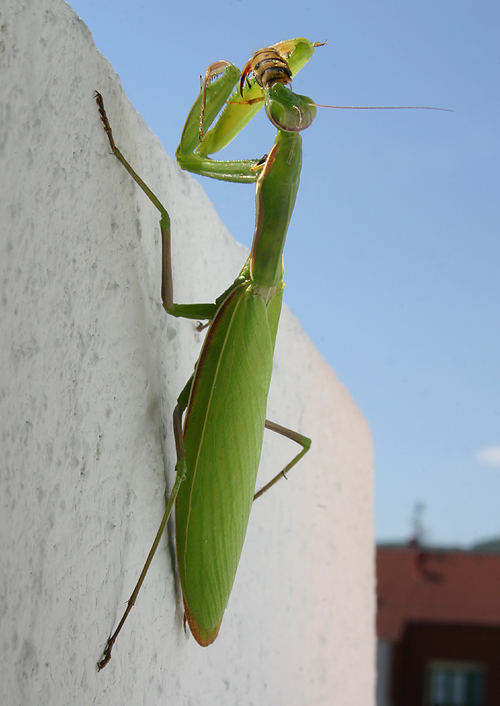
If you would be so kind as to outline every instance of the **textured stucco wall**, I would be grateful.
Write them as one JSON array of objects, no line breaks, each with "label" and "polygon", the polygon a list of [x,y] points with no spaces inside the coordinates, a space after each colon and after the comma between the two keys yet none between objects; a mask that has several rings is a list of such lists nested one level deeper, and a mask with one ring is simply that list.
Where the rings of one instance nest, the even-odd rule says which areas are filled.
[{"label": "textured stucco wall", "polygon": [[[159,230],[156,213],[109,151],[92,93],[102,91],[119,146],[171,211],[176,301],[210,301],[231,282],[245,258],[245,250],[230,237],[198,184],[175,165],[126,98],[114,70],[94,46],[89,30],[62,0],[4,0],[1,7],[0,122],[0,267],[2,288],[0,310],[1,549],[0,554],[0,680],[3,704],[80,704],[325,704],[366,706],[374,702],[374,606],[371,437],[366,423],[348,394],[285,307],[280,325],[268,417],[313,437],[311,454],[282,484],[255,504],[236,582],[217,642],[205,650],[184,634],[182,603],[174,564],[172,533],[164,538],[134,610],[116,646],[111,664],[99,675],[94,667],[133,587],[164,510],[166,480],[171,488],[175,459],[170,420],[176,397],[192,370],[202,338],[192,322],[169,319],[160,306]],[[294,445],[267,434],[261,476],[267,478],[294,454]]]}]

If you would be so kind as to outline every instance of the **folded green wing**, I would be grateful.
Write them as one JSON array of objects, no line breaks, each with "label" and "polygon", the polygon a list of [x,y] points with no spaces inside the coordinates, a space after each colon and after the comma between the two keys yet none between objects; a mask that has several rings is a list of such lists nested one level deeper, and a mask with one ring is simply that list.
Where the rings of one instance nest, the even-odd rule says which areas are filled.
[{"label": "folded green wing", "polygon": [[221,306],[208,332],[196,370],[185,420],[184,439],[188,475],[181,486],[176,502],[176,529],[178,562],[187,618],[194,637],[201,645],[208,645],[216,638],[233,583],[245,536],[255,488],[256,477],[260,459],[277,324],[281,306],[281,291],[267,304],[255,293],[253,287],[247,282],[231,293]]}]

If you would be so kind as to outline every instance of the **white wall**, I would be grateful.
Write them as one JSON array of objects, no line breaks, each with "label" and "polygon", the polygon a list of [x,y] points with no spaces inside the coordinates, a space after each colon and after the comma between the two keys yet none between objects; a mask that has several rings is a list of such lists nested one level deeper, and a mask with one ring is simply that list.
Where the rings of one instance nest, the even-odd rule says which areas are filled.
[{"label": "white wall", "polygon": [[[202,338],[192,322],[169,319],[160,305],[160,246],[157,214],[110,153],[93,98],[94,88],[102,91],[119,146],[168,207],[173,220],[176,301],[210,301],[230,283],[245,259],[245,250],[229,236],[198,184],[175,165],[126,98],[111,65],[97,52],[88,29],[62,0],[2,0],[1,20],[4,50],[0,67],[0,207],[1,239],[0,368],[1,484],[0,682],[4,704],[231,704],[325,704],[367,706],[374,701],[374,607],[371,437],[365,421],[349,395],[285,308],[281,322],[268,417],[313,437],[312,452],[288,479],[255,505],[234,589],[217,642],[205,650],[184,634],[182,605],[173,557],[173,536],[165,537],[108,667],[98,675],[94,667],[135,583],[164,509],[165,476],[171,488],[175,458],[170,422],[175,399],[192,370]],[[268,477],[295,452],[293,444],[266,437],[262,475]]]}]

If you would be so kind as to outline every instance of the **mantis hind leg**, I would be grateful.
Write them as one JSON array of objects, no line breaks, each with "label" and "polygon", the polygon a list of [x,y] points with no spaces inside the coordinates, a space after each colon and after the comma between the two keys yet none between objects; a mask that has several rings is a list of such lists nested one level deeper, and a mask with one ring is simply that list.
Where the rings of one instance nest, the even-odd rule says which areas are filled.
[{"label": "mantis hind leg", "polygon": [[286,478],[286,474],[296,465],[309,450],[311,445],[311,439],[300,434],[299,433],[268,420],[265,421],[265,428],[266,428],[288,438],[302,446],[302,450],[270,481],[254,495],[254,501],[266,492],[282,478]]},{"label": "mantis hind leg", "polygon": [[173,425],[177,456],[175,483],[171,491],[163,517],[143,568],[132,594],[127,602],[127,607],[114,633],[108,638],[102,658],[97,664],[98,671],[104,668],[110,660],[113,646],[128,616],[134,605],[152,560],[155,554],[171,514],[177,496],[187,470],[182,435],[182,416],[186,407],[193,378],[192,376],[179,396],[173,415]]}]

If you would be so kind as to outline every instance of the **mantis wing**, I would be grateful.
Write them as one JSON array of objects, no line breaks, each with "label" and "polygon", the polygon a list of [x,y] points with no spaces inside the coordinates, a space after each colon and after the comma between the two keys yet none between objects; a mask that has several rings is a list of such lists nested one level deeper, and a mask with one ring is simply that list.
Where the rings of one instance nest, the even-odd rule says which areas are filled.
[{"label": "mantis wing", "polygon": [[232,587],[244,540],[254,493],[261,452],[276,333],[281,306],[283,284],[267,304],[246,281],[231,293],[223,303],[209,329],[196,369],[186,415],[184,438],[187,472],[176,501],[176,530],[178,563],[187,620],[195,638],[203,647],[213,642],[217,635]]}]

